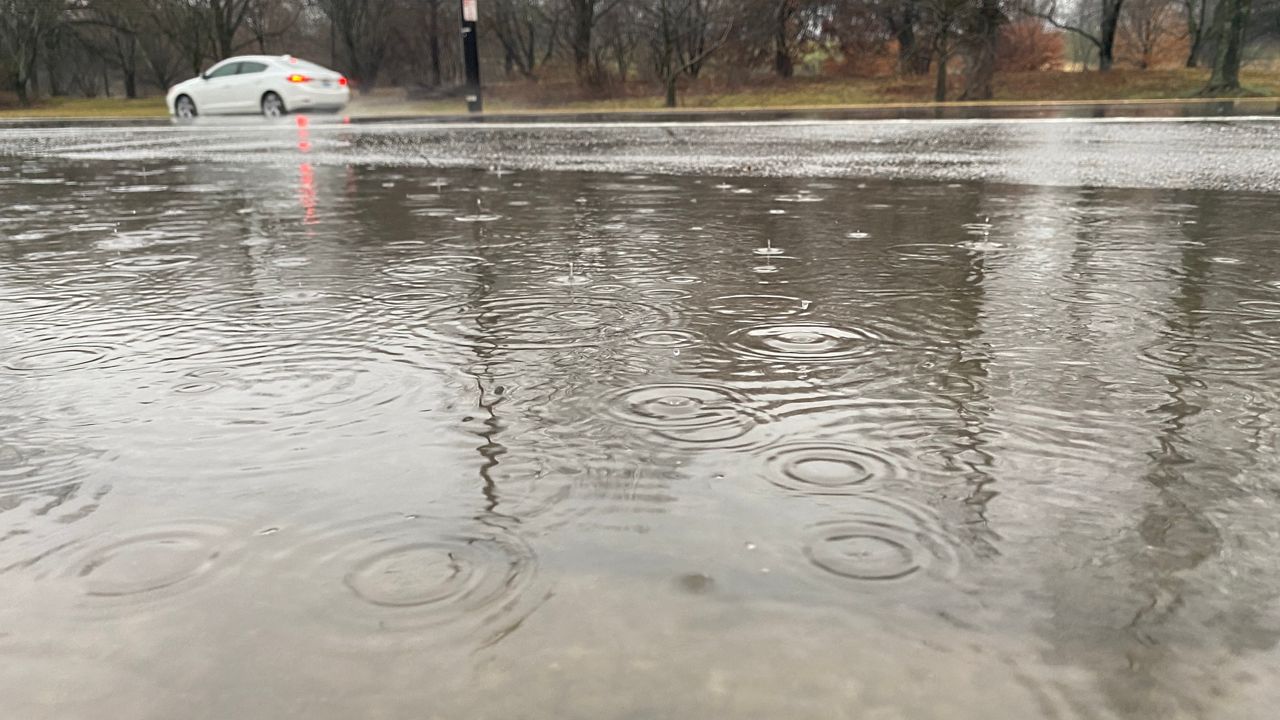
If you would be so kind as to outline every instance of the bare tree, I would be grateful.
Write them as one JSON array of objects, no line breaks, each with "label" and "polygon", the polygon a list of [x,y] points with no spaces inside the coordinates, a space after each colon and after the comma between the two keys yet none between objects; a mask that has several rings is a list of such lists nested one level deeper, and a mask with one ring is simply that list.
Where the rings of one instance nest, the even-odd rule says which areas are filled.
[{"label": "bare tree", "polygon": [[996,57],[1000,40],[1000,30],[1008,19],[998,0],[980,0],[977,8],[968,8],[969,12],[965,13],[961,26],[964,32],[965,72],[964,90],[960,94],[960,100],[989,100],[995,95]]},{"label": "bare tree", "polygon": [[491,14],[492,26],[504,52],[504,58],[509,72],[514,69],[527,79],[535,79],[535,70],[542,60],[544,48],[552,43],[553,31],[552,9],[548,7],[545,0],[493,0]]},{"label": "bare tree", "polygon": [[262,54],[269,54],[269,42],[282,38],[295,26],[306,7],[304,0],[250,0],[245,20],[245,26],[258,52]]},{"label": "bare tree", "polygon": [[773,9],[774,71],[777,76],[783,78],[790,78],[794,73],[794,64],[791,25],[798,11],[798,0],[775,0]]},{"label": "bare tree", "polygon": [[[1097,48],[1099,56],[1099,71],[1110,70],[1114,63],[1114,48],[1122,10],[1125,0],[1077,0],[1078,5],[1062,7],[1057,0],[1048,0],[1044,3],[1031,0],[1023,4],[1023,12],[1045,20],[1056,27],[1074,33]],[[1070,9],[1076,9],[1078,20],[1068,20]],[[1089,28],[1095,21],[1096,29]]]},{"label": "bare tree", "polygon": [[603,65],[606,59],[613,67],[620,82],[625,84],[635,60],[635,56],[644,36],[636,31],[643,21],[642,8],[635,2],[629,2],[618,6],[600,22],[598,28],[599,32],[601,57],[598,64]]},{"label": "bare tree", "polygon": [[[695,65],[703,62],[726,43],[732,31],[733,21],[725,3],[710,3],[703,0],[648,0],[643,4],[641,13],[649,43],[652,66],[656,76],[665,88],[665,107],[672,108],[677,106],[678,79]],[[689,49],[695,46],[692,34],[714,32],[710,40],[703,38],[694,50]],[[696,27],[695,15],[699,14],[706,27]]]},{"label": "bare tree", "polygon": [[1136,49],[1138,54],[1137,63],[1140,69],[1148,69],[1154,61],[1156,53],[1165,40],[1173,35],[1175,24],[1178,20],[1178,10],[1175,6],[1173,0],[1127,0],[1121,18],[1120,32],[1127,44]]},{"label": "bare tree", "polygon": [[425,0],[425,11],[421,16],[424,26],[430,70],[430,82],[433,87],[439,87],[442,83],[443,77],[441,59],[441,40],[442,26],[440,10],[442,0]]},{"label": "bare tree", "polygon": [[200,5],[182,0],[143,0],[150,25],[163,36],[176,51],[193,74],[200,73],[211,49],[207,29],[207,17]]},{"label": "bare tree", "polygon": [[966,14],[969,0],[924,0],[922,4],[922,25],[931,39],[931,48],[935,66],[934,102],[943,102],[947,100],[948,80],[948,62],[958,48],[957,39]]},{"label": "bare tree", "polygon": [[9,85],[23,105],[28,104],[36,91],[33,82],[40,48],[45,37],[62,22],[62,6],[58,0],[0,0],[0,64],[7,68]]},{"label": "bare tree", "polygon": [[1212,0],[1181,0],[1188,48],[1185,66],[1189,68],[1197,67],[1207,36],[1208,13]]},{"label": "bare tree", "polygon": [[240,30],[246,23],[256,0],[196,0],[203,4],[203,10],[208,18],[208,29],[215,58],[222,59],[234,55],[240,46],[236,42],[236,37]]},{"label": "bare tree", "polygon": [[174,48],[157,29],[152,26],[148,17],[144,22],[144,30],[139,36],[139,44],[148,77],[161,90],[167,89],[177,78],[181,59]]},{"label": "bare tree", "polygon": [[1251,0],[1220,0],[1215,13],[1215,24],[1217,45],[1210,81],[1201,93],[1205,95],[1223,95],[1236,94],[1241,91],[1239,75],[1246,38],[1246,31],[1251,8]]},{"label": "bare tree", "polygon": [[923,0],[881,0],[875,4],[889,31],[897,42],[898,62],[898,72],[907,75],[925,75],[929,69],[931,49],[927,44],[922,45],[919,39]]},{"label": "bare tree", "polygon": [[68,22],[75,30],[77,39],[121,73],[127,99],[138,98],[138,77],[140,63],[142,59],[139,38],[142,33],[145,16],[143,5],[135,0],[89,0],[68,10]]},{"label": "bare tree", "polygon": [[333,23],[344,50],[348,74],[362,93],[367,93],[374,87],[391,42],[397,0],[318,0],[318,5]]},{"label": "bare tree", "polygon": [[599,74],[593,51],[594,47],[592,39],[594,30],[601,19],[618,6],[624,0],[563,0],[566,4],[569,28],[568,41],[579,85],[585,87],[598,87],[603,79]]}]

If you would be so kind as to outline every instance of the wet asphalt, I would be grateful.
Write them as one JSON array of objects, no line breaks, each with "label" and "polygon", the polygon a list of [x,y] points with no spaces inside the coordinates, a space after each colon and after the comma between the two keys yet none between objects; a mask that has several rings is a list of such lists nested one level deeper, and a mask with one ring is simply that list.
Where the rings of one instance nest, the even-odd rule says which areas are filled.
[{"label": "wet asphalt", "polygon": [[426,167],[776,177],[847,178],[865,177],[963,182],[974,181],[1050,186],[1186,189],[1273,192],[1280,190],[1280,119],[1259,115],[1233,117],[1083,118],[912,120],[638,121],[599,123],[565,121],[460,123],[395,120],[356,122],[337,117],[295,117],[270,123],[252,118],[204,121],[191,127],[158,122],[134,125],[11,126],[0,132],[0,157],[155,162],[247,163]]}]

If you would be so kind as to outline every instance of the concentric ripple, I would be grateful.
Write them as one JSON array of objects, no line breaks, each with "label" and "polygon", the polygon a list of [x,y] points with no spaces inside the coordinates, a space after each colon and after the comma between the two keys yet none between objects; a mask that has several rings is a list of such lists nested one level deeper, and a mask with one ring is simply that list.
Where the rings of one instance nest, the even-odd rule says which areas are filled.
[{"label": "concentric ripple", "polygon": [[341,329],[352,330],[364,321],[369,310],[368,303],[364,297],[324,293],[309,293],[297,292],[262,298],[240,298],[211,304],[204,308],[202,314],[206,324],[221,324],[227,334],[242,334],[247,331],[262,330],[294,332],[324,330],[332,333]]},{"label": "concentric ripple", "polygon": [[750,444],[749,433],[773,419],[767,413],[750,405],[746,396],[724,387],[708,384],[656,384],[630,388],[614,395],[609,402],[609,411],[618,420],[624,423],[649,429],[665,439],[696,446],[740,447]]},{"label": "concentric ripple", "polygon": [[812,309],[812,302],[798,297],[782,295],[758,294],[724,295],[714,299],[707,306],[710,311],[718,315],[737,318],[756,319],[764,319],[788,317],[803,314]]},{"label": "concentric ripple", "polygon": [[487,213],[480,213],[472,215],[458,216],[454,218],[455,221],[467,223],[483,223],[492,222],[501,219],[502,215]]},{"label": "concentric ripple", "polygon": [[594,295],[526,295],[517,297],[486,298],[470,306],[455,308],[440,314],[438,323],[421,329],[421,333],[448,343],[472,347],[488,347],[512,349],[554,349],[587,346],[623,340],[650,326],[669,324],[664,311],[647,304]]},{"label": "concentric ripple", "polygon": [[772,450],[765,458],[765,473],[769,482],[786,489],[814,495],[837,495],[861,492],[869,489],[877,483],[900,473],[899,464],[888,455],[868,449],[831,442],[804,442],[785,445]]},{"label": "concentric ripple", "polygon": [[1220,341],[1170,340],[1147,347],[1141,354],[1142,359],[1167,372],[1178,373],[1195,372],[1226,376],[1263,374],[1277,371],[1274,346],[1263,343],[1256,344],[1236,341]]},{"label": "concentric ripple", "polygon": [[680,330],[654,330],[637,333],[633,338],[636,344],[652,347],[669,348],[682,348],[695,346],[701,343],[700,337],[692,332]]},{"label": "concentric ripple", "polygon": [[443,289],[419,289],[377,294],[371,298],[379,304],[392,308],[400,308],[416,310],[431,309],[451,304],[456,300],[455,294]]},{"label": "concentric ripple", "polygon": [[887,249],[902,257],[913,260],[937,262],[955,262],[963,260],[967,250],[962,246],[937,243],[905,243],[892,246]]},{"label": "concentric ripple", "polygon": [[108,358],[114,350],[110,347],[93,345],[64,345],[20,352],[3,365],[11,370],[22,372],[48,372],[78,369],[97,364]]},{"label": "concentric ripple", "polygon": [[167,523],[159,527],[140,529],[94,539],[86,549],[75,556],[67,572],[78,584],[86,604],[114,614],[119,611],[148,609],[193,590],[210,579],[217,570],[226,569],[229,564],[225,555],[229,549],[231,534],[227,526],[217,522],[194,520]]},{"label": "concentric ripple", "polygon": [[51,281],[47,284],[54,287],[77,289],[101,289],[122,287],[138,283],[142,280],[142,275],[134,272],[116,271],[118,272],[96,272],[80,273],[64,276]]},{"label": "concentric ripple", "polygon": [[466,255],[445,255],[441,254],[407,261],[393,265],[384,269],[383,273],[392,277],[403,280],[416,280],[449,276],[466,272],[483,263],[484,259],[476,256]]},{"label": "concentric ripple", "polygon": [[806,530],[804,553],[811,563],[824,572],[839,578],[863,582],[875,582],[901,580],[924,574],[947,576],[954,572],[958,561],[954,539],[947,537],[922,511],[898,502],[891,503],[875,498],[862,496],[848,499],[849,504],[841,518],[817,523]]},{"label": "concentric ripple", "polygon": [[870,330],[837,327],[818,323],[797,323],[759,326],[741,329],[730,334],[730,347],[738,353],[761,358],[784,361],[845,360],[862,357],[873,353],[884,342],[883,338]]},{"label": "concentric ripple", "polygon": [[174,255],[147,255],[122,258],[107,263],[113,268],[129,271],[149,271],[164,270],[189,265],[197,260],[197,256],[176,254]]},{"label": "concentric ripple", "polygon": [[[368,640],[387,633],[406,633],[430,629],[442,631],[412,636],[425,642],[444,638],[450,630],[465,634],[502,632],[530,609],[524,596],[536,572],[536,556],[529,546],[497,523],[435,519],[414,515],[395,515],[362,520],[329,530],[302,549],[296,562],[319,565],[295,568],[302,572],[301,580],[312,584],[308,595],[331,620]],[[287,539],[287,530],[272,537]]]},{"label": "concentric ripple", "polygon": [[[77,447],[61,448],[53,447],[47,438],[24,438],[25,442],[15,443],[10,440],[0,440],[0,505],[4,504],[2,499],[24,497],[36,495],[66,495],[85,482],[89,475],[82,465],[80,454],[85,450]],[[0,421],[12,427],[18,423],[18,419],[0,416]]]},{"label": "concentric ripple", "polygon": [[1109,305],[1119,306],[1137,304],[1138,300],[1135,296],[1121,291],[1104,288],[1077,288],[1074,289],[1050,293],[1049,297],[1062,302],[1077,304],[1102,306]]}]

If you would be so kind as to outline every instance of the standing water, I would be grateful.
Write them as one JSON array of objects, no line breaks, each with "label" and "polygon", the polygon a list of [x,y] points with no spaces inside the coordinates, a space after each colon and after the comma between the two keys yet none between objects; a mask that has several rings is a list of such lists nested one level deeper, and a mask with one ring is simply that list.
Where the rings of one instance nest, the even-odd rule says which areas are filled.
[{"label": "standing water", "polygon": [[294,160],[253,164],[68,154],[0,156],[0,644],[3,715],[15,718],[1269,718],[1280,688],[1280,480],[1280,206],[1270,194],[913,180],[772,178],[507,170],[500,189],[480,164],[473,170]]}]

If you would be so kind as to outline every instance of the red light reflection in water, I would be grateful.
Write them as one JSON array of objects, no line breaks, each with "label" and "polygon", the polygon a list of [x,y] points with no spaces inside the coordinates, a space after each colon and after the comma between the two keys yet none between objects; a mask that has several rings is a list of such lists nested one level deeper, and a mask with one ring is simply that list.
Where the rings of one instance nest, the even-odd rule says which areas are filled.
[{"label": "red light reflection in water", "polygon": [[309,140],[309,119],[305,116],[300,115],[296,117],[296,123],[298,130],[298,139],[297,146],[300,151],[304,153],[308,152],[311,148],[311,144]]},{"label": "red light reflection in water", "polygon": [[[304,224],[313,224],[316,220],[317,195],[315,185],[314,169],[310,163],[299,163],[299,199],[304,215],[303,220]],[[309,139],[309,120],[306,116],[298,115],[295,120],[297,128],[298,138],[297,146],[300,152],[307,153],[312,148]]]},{"label": "red light reflection in water", "polygon": [[317,197],[315,185],[314,171],[311,163],[300,163],[299,168],[299,199],[304,215],[303,220],[304,224],[313,224],[316,220],[316,213]]}]

